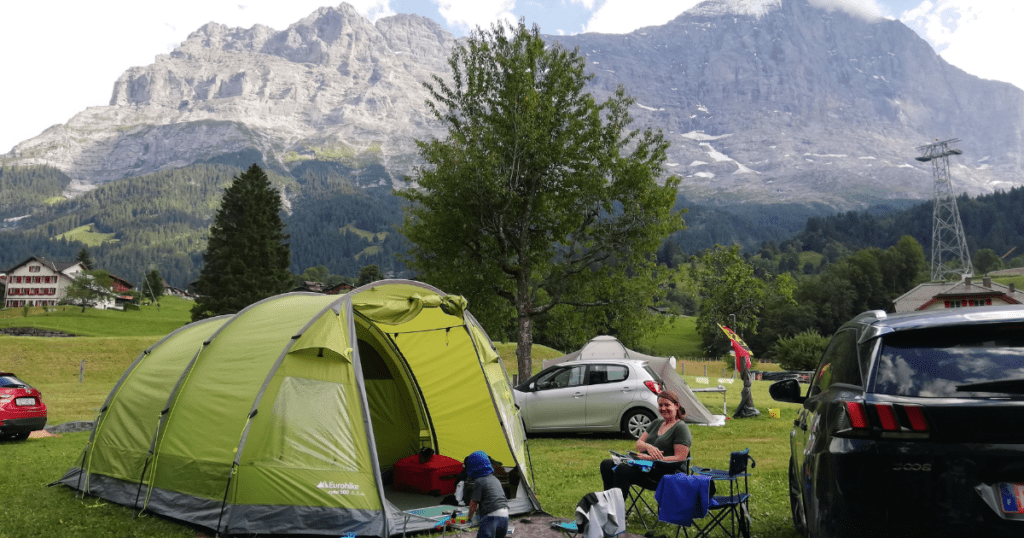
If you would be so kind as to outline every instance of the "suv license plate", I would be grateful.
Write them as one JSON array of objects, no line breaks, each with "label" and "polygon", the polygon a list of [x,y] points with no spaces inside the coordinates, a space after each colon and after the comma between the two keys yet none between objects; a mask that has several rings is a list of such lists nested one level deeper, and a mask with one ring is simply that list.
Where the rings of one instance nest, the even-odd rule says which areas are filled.
[{"label": "suv license plate", "polygon": [[17,406],[33,406],[37,404],[35,398],[29,397],[23,397],[21,398],[17,398],[15,402]]},{"label": "suv license plate", "polygon": [[1004,513],[1024,513],[1024,484],[1018,483],[999,483],[1001,502],[1001,508]]}]

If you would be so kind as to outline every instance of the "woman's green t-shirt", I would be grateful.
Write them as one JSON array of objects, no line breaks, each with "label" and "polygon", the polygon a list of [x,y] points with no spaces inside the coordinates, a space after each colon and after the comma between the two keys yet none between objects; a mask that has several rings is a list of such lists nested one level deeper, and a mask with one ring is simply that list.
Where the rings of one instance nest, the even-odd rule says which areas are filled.
[{"label": "woman's green t-shirt", "polygon": [[647,437],[645,442],[654,446],[661,450],[665,457],[674,456],[675,445],[680,444],[688,447],[692,445],[692,437],[688,427],[683,420],[679,420],[662,435],[658,435],[658,430],[664,422],[664,418],[659,418],[650,425],[647,431]]}]

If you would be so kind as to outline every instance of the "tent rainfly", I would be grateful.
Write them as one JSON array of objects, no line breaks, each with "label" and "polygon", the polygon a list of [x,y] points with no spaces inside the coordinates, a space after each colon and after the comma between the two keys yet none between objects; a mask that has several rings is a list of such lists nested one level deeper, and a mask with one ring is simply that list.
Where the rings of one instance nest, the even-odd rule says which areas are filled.
[{"label": "tent rainfly", "polygon": [[616,338],[612,336],[602,335],[593,338],[580,349],[561,357],[543,361],[543,368],[567,361],[593,359],[624,359],[648,362],[649,366],[661,377],[665,388],[674,391],[679,397],[680,401],[687,413],[685,421],[689,423],[710,425],[721,424],[694,394],[675,370],[675,366],[670,358],[651,356],[628,349]]},{"label": "tent rainfly", "polygon": [[432,528],[437,522],[417,515],[414,509],[438,505],[438,498],[393,491],[389,481],[396,461],[426,448],[460,461],[480,449],[521,477],[509,503],[515,515],[541,509],[532,489],[532,471],[525,436],[505,369],[485,331],[465,308],[465,300],[418,282],[386,279],[340,296],[290,292],[255,303],[238,313],[195,322],[172,333],[142,353],[117,382],[102,407],[80,463],[58,481],[64,485],[136,509],[146,510],[227,534],[303,534],[388,536]]}]

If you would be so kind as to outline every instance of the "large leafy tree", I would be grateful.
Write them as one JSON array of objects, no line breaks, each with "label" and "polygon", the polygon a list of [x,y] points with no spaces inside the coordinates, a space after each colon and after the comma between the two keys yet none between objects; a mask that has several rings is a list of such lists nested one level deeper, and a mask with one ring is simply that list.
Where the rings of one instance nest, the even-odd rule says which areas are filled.
[{"label": "large leafy tree", "polygon": [[234,313],[259,300],[292,289],[294,278],[289,271],[290,251],[280,214],[282,206],[279,194],[261,168],[254,163],[247,171],[235,177],[233,182],[224,192],[221,204],[210,230],[207,249],[203,255],[204,263],[195,287],[198,296],[191,312],[193,321],[217,315]]},{"label": "large leafy tree", "polygon": [[729,348],[728,340],[717,324],[727,325],[745,338],[751,338],[758,333],[761,320],[765,313],[773,309],[796,305],[793,299],[794,283],[788,273],[764,279],[755,276],[753,266],[740,255],[738,244],[727,247],[717,246],[696,259],[691,271],[701,303],[696,328],[706,349],[713,353],[722,353]]},{"label": "large leafy tree", "polygon": [[65,296],[65,302],[81,306],[84,313],[86,307],[94,304],[112,295],[111,291],[112,279],[107,271],[99,270],[81,272],[66,289]]},{"label": "large leafy tree", "polygon": [[517,25],[497,24],[488,31],[479,29],[453,51],[449,61],[451,79],[436,76],[425,85],[429,92],[428,109],[447,130],[446,138],[417,142],[426,164],[409,179],[416,187],[399,193],[413,203],[407,208],[402,230],[411,243],[407,261],[422,280],[468,297],[474,314],[494,334],[516,334],[519,376],[529,376],[535,320],[557,308],[564,313],[558,333],[617,332],[628,341],[660,323],[645,308],[664,293],[658,286],[668,275],[656,271],[656,251],[665,237],[683,227],[679,212],[673,213],[678,179],[672,176],[661,186],[667,143],[660,132],[632,130],[628,108],[633,102],[621,88],[601,103],[583,89],[591,76],[584,73],[585,59],[577,52],[544,43],[535,25],[531,31],[521,20]]},{"label": "large leafy tree", "polygon": [[357,286],[362,286],[383,279],[384,277],[378,266],[374,264],[363,266],[360,270],[358,278]]}]

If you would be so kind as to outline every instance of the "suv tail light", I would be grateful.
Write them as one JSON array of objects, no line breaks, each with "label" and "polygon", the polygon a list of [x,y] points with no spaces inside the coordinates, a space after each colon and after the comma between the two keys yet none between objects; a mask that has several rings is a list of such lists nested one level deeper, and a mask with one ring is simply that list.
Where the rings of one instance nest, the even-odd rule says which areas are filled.
[{"label": "suv tail light", "polygon": [[867,419],[867,415],[863,403],[849,401],[844,402],[849,418],[850,426],[855,429],[866,429],[870,427]]},{"label": "suv tail light", "polygon": [[659,384],[652,380],[644,381],[645,386],[650,390],[656,395],[660,394],[661,388]]},{"label": "suv tail light", "polygon": [[925,432],[929,430],[929,424],[924,415],[923,409],[919,406],[904,406],[904,409],[907,414],[912,430],[918,432]]},{"label": "suv tail light", "polygon": [[922,406],[901,404],[867,404],[857,401],[842,401],[846,414],[845,420],[841,419],[838,423],[837,433],[841,432],[856,433],[861,435],[869,433],[874,430],[880,430],[884,438],[892,435],[918,437],[922,434],[927,435],[931,429]]}]

